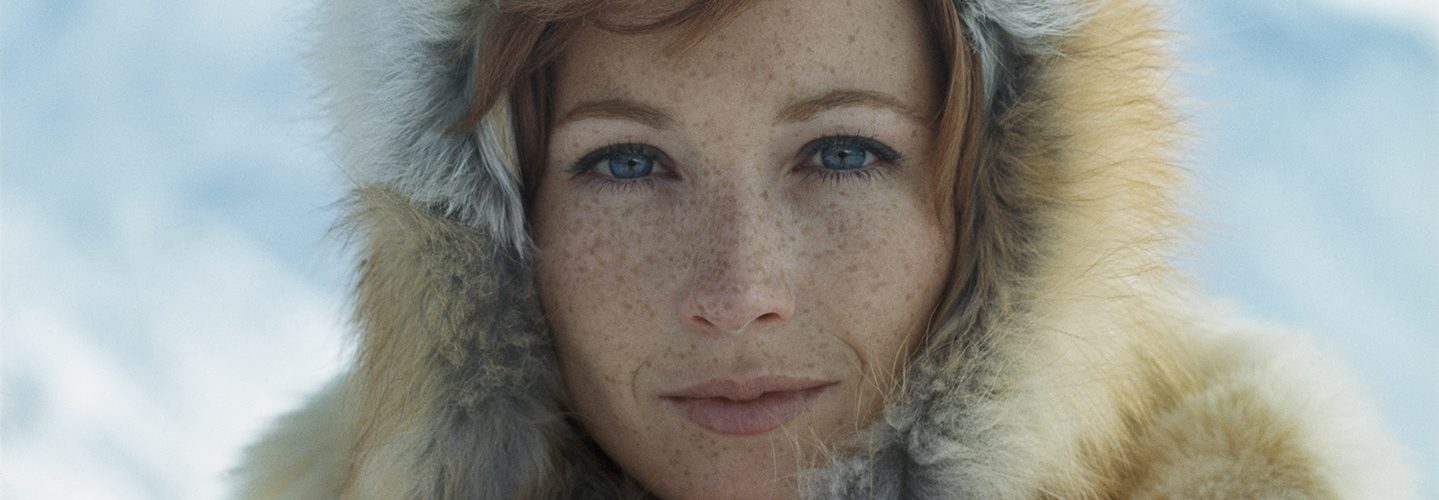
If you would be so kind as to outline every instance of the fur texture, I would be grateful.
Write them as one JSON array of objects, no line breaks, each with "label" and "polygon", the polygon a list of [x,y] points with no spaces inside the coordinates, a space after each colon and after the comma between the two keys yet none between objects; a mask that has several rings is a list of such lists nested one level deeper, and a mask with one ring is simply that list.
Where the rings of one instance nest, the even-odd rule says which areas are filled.
[{"label": "fur texture", "polygon": [[[817,498],[1404,498],[1412,495],[1412,475],[1340,369],[1280,330],[1240,322],[1209,302],[1191,295],[1167,262],[1182,223],[1172,206],[1181,181],[1172,156],[1179,136],[1165,69],[1170,65],[1153,8],[1136,0],[960,0],[960,10],[984,72],[988,110],[975,207],[982,221],[968,236],[975,256],[971,275],[886,412],[860,436],[863,452],[838,457],[804,476],[805,495]],[[631,497],[641,495],[566,418],[553,356],[525,258],[526,240],[508,116],[497,110],[475,134],[454,138],[441,131],[464,108],[468,30],[489,5],[461,0],[328,0],[323,9],[322,66],[348,167],[358,185],[349,229],[363,245],[356,318],[362,332],[356,366],[252,448],[240,473],[241,498],[478,498]]]}]

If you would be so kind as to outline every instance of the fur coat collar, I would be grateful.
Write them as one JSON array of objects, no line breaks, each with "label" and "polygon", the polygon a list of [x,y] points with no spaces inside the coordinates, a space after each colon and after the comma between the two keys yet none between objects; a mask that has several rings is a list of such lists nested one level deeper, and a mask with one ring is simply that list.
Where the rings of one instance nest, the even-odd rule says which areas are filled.
[{"label": "fur coat collar", "polygon": [[[819,498],[1402,498],[1412,494],[1407,470],[1339,368],[1281,332],[1237,320],[1189,292],[1168,263],[1181,223],[1172,202],[1182,181],[1173,156],[1179,135],[1162,30],[1153,7],[1136,0],[959,0],[973,48],[980,53],[986,86],[985,145],[975,197],[984,222],[973,229],[974,277],[917,362],[901,395],[862,436],[871,452],[837,458],[803,477],[806,494]],[[345,167],[356,185],[345,229],[360,249],[355,320],[359,334],[353,366],[250,448],[237,474],[241,499],[385,499],[606,497],[637,493],[566,418],[556,364],[533,284],[510,119],[501,105],[470,135],[443,133],[464,108],[471,27],[488,14],[488,2],[469,0],[325,0],[321,6],[317,58]]]}]

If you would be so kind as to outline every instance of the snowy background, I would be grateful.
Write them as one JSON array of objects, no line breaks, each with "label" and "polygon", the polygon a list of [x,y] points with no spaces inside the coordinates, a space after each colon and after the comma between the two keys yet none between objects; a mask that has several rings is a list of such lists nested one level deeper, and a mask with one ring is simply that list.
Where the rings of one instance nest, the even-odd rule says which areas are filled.
[{"label": "snowy background", "polygon": [[[0,411],[0,497],[18,499],[220,499],[229,488],[226,472],[268,419],[294,406],[337,371],[345,358],[347,253],[326,236],[344,187],[310,98],[316,88],[302,68],[304,21],[313,0],[3,0],[0,18],[0,321],[3,407]],[[1347,361],[1374,393],[1387,424],[1410,449],[1429,498],[1439,498],[1439,63],[1439,3],[1432,0],[1187,0],[1173,6],[1172,26],[1185,35],[1176,45],[1185,63],[1179,82],[1191,98],[1194,215],[1205,223],[1184,262],[1204,288],[1259,318],[1300,328]]]}]

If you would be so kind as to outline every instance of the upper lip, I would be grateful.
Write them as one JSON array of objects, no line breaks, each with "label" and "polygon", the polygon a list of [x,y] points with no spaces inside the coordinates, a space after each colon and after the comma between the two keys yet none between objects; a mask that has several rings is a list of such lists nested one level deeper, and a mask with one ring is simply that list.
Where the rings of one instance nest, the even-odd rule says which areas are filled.
[{"label": "upper lip", "polygon": [[750,377],[725,377],[710,379],[685,387],[662,393],[660,397],[683,399],[700,399],[721,398],[733,401],[748,401],[756,399],[768,393],[809,390],[830,385],[838,382],[811,378],[767,375]]}]

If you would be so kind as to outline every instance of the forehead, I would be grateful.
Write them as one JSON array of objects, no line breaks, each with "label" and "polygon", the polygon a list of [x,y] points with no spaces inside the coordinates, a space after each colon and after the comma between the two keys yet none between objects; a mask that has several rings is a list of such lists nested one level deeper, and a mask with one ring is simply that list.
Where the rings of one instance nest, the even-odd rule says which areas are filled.
[{"label": "forehead", "polygon": [[679,106],[678,111],[712,101],[766,105],[834,88],[851,88],[890,94],[916,109],[934,109],[936,70],[926,26],[917,2],[885,0],[759,0],[747,6],[741,13],[708,31],[696,43],[681,50],[673,50],[674,42],[684,34],[673,29],[641,34],[618,34],[586,26],[572,39],[555,64],[555,104],[560,113],[579,102],[596,99],[626,98]]}]

